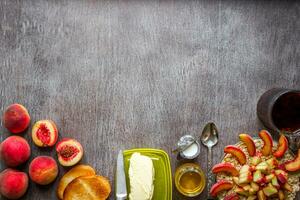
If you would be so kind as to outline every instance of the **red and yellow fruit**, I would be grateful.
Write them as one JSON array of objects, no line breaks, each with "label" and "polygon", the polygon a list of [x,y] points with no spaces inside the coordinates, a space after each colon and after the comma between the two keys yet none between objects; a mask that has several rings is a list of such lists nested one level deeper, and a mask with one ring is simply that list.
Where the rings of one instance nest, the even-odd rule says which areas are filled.
[{"label": "red and yellow fruit", "polygon": [[232,174],[233,176],[237,176],[239,175],[239,171],[235,168],[233,164],[229,163],[218,163],[220,164],[216,164],[212,169],[213,174],[214,173],[218,173],[223,172]]},{"label": "red and yellow fruit", "polygon": [[235,193],[231,193],[233,194],[226,195],[224,199],[225,200],[239,200],[239,196]]},{"label": "red and yellow fruit", "polygon": [[30,164],[29,169],[29,175],[32,181],[38,184],[42,185],[46,185],[54,181],[58,174],[58,167],[56,162],[52,157],[46,156],[38,156],[40,157],[36,157]]},{"label": "red and yellow fruit", "polygon": [[8,106],[5,111],[3,117],[3,123],[6,128],[11,132],[16,134],[19,133],[20,133],[27,129],[30,123],[30,118],[29,114],[27,110],[23,105],[19,104],[13,104],[9,106]]},{"label": "red and yellow fruit", "polygon": [[262,139],[264,143],[262,150],[262,154],[265,156],[267,156],[271,154],[272,152],[273,145],[273,141],[272,137],[268,131],[264,130],[262,130],[261,132],[260,130],[259,137]]},{"label": "red and yellow fruit", "polygon": [[27,141],[23,138],[19,136],[10,136],[3,141],[0,146],[0,156],[4,161],[6,165],[11,167],[15,167],[25,162],[29,159],[31,152],[30,147]]},{"label": "red and yellow fruit", "polygon": [[22,172],[13,169],[7,168],[9,169],[6,169],[0,173],[0,194],[9,199],[17,199],[21,197],[26,193],[28,186],[28,177],[26,173]]},{"label": "red and yellow fruit", "polygon": [[223,180],[222,180],[218,182],[213,185],[210,191],[211,196],[216,197],[218,194],[219,193],[225,190],[229,190],[233,188],[233,186],[232,182]]},{"label": "red and yellow fruit", "polygon": [[294,160],[290,161],[285,164],[285,168],[287,171],[294,172],[300,170],[300,150],[299,148],[297,156]]},{"label": "red and yellow fruit", "polygon": [[33,127],[32,130],[32,137],[33,141],[37,146],[42,147],[47,147],[55,145],[56,141],[57,143],[58,136],[58,132],[57,128],[55,124],[52,120],[39,120],[41,121],[36,122]]},{"label": "red and yellow fruit", "polygon": [[83,155],[83,149],[80,143],[74,139],[66,138],[62,140],[57,144],[56,149],[59,163],[63,166],[72,166],[78,163],[81,159]]},{"label": "red and yellow fruit", "polygon": [[233,145],[229,145],[224,148],[224,153],[228,153],[236,157],[236,158],[240,164],[244,165],[246,162],[246,156],[244,152],[238,147]]},{"label": "red and yellow fruit", "polygon": [[281,158],[287,150],[288,148],[288,141],[286,137],[282,134],[279,139],[278,144],[277,150],[273,153],[274,156],[278,158]]},{"label": "red and yellow fruit", "polygon": [[254,142],[251,136],[247,134],[241,134],[239,135],[240,141],[241,141],[246,145],[248,152],[250,156],[254,156],[256,153],[256,147]]}]

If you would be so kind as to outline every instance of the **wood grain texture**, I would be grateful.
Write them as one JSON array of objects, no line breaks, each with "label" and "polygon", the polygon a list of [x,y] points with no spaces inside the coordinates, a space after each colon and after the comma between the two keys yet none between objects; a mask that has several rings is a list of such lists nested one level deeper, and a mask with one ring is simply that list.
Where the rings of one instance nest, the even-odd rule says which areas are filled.
[{"label": "wood grain texture", "polygon": [[[118,150],[139,147],[161,148],[170,153],[173,171],[178,163],[175,155],[171,155],[171,151],[181,135],[188,133],[198,137],[207,121],[215,121],[220,131],[220,140],[213,152],[215,164],[221,159],[223,146],[235,143],[239,132],[247,132],[254,135],[262,128],[256,117],[256,103],[259,97],[265,90],[275,87],[300,88],[300,3],[291,1],[153,1],[52,1],[32,0],[24,1],[2,0],[0,6],[0,108],[2,113],[6,106],[14,102],[23,103],[28,109],[33,121],[49,118],[55,121],[59,127],[60,137],[73,137],[80,141],[86,150],[83,162],[93,165],[99,173],[110,178],[113,185],[116,157]],[[56,199],[55,190],[58,180],[44,188],[31,183],[27,195],[22,199]],[[33,151],[31,159],[38,155],[55,155],[54,149],[41,150],[34,146],[29,136],[29,131],[23,136],[29,140]],[[202,147],[198,162],[206,170],[206,149]],[[10,135],[1,125],[0,132],[1,141]],[[173,199],[179,200],[185,199],[174,189]],[[194,199],[205,199],[205,193]],[[60,168],[60,177],[66,169]],[[28,171],[28,164],[22,168]],[[6,167],[1,162],[1,170]]]}]

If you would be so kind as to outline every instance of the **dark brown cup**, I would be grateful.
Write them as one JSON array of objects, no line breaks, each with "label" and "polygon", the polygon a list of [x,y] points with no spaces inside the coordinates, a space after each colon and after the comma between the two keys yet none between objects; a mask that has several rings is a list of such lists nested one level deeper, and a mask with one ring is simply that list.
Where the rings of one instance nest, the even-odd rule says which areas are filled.
[{"label": "dark brown cup", "polygon": [[289,148],[294,151],[297,151],[300,147],[300,137],[293,135],[294,131],[300,128],[300,91],[298,90],[287,89],[279,88],[274,88],[265,92],[260,98],[257,105],[257,113],[258,117],[263,124],[271,133],[276,134],[282,133],[286,136],[289,141]]}]

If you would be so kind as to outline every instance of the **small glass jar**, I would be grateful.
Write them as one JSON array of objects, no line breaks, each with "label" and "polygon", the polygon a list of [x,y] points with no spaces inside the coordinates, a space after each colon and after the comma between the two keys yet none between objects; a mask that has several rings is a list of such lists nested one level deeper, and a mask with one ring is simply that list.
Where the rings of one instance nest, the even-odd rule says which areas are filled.
[{"label": "small glass jar", "polygon": [[175,185],[178,191],[182,194],[189,197],[194,197],[198,195],[202,192],[205,187],[206,183],[206,178],[201,168],[198,164],[194,163],[185,163],[177,168],[175,174]]}]

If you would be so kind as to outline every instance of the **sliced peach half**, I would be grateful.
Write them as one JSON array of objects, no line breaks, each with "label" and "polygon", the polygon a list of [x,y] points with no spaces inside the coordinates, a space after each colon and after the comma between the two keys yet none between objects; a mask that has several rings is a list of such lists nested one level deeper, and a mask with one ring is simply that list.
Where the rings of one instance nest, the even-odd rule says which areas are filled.
[{"label": "sliced peach half", "polygon": [[273,141],[272,137],[268,131],[264,130],[262,130],[261,132],[260,130],[259,137],[262,139],[264,143],[262,150],[262,154],[265,156],[267,156],[271,154],[272,152],[273,145]]},{"label": "sliced peach half", "polygon": [[278,142],[278,145],[277,150],[272,154],[277,158],[281,158],[287,150],[288,148],[288,141],[286,137],[282,134],[282,136],[281,134]]},{"label": "sliced peach half", "polygon": [[57,128],[55,124],[52,120],[40,120],[35,123],[32,129],[32,137],[33,141],[37,146],[42,147],[49,147],[55,145],[56,141],[57,143],[58,136],[58,132]]},{"label": "sliced peach half", "polygon": [[63,166],[72,166],[78,163],[81,159],[83,155],[83,149],[81,145],[77,140],[69,138],[64,138],[57,144],[56,149],[57,154],[59,163]]},{"label": "sliced peach half", "polygon": [[236,158],[240,164],[244,165],[246,162],[246,156],[244,152],[238,147],[233,145],[229,145],[224,148],[224,153],[228,153],[231,154],[236,157]]},{"label": "sliced peach half", "polygon": [[287,171],[294,172],[300,170],[300,149],[298,149],[298,153],[296,158],[294,160],[290,161],[285,164],[285,168]]},{"label": "sliced peach half", "polygon": [[240,141],[241,141],[246,145],[248,152],[251,157],[255,155],[256,153],[256,147],[254,142],[251,136],[247,134],[242,133],[242,134],[239,135],[239,137]]},{"label": "sliced peach half", "polygon": [[223,180],[220,181],[214,184],[210,190],[210,192],[211,196],[216,197],[218,194],[219,193],[225,190],[229,190],[233,188],[233,183],[229,181]]},{"label": "sliced peach half", "polygon": [[234,176],[238,176],[239,175],[239,171],[235,168],[233,164],[229,163],[218,163],[220,164],[216,164],[212,169],[212,172],[215,173],[223,172],[231,174]]}]

